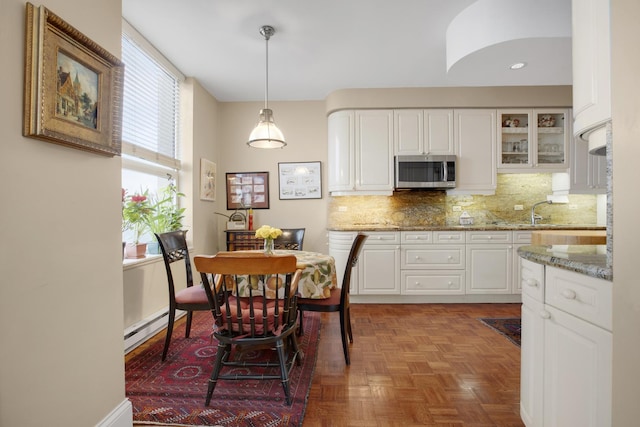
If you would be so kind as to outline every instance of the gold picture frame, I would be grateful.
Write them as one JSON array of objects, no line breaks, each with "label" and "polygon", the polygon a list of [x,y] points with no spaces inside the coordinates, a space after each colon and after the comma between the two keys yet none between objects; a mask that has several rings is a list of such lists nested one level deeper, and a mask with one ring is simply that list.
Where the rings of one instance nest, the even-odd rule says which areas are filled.
[{"label": "gold picture frame", "polygon": [[108,156],[121,155],[123,65],[121,61],[42,5],[37,7],[30,3],[26,3],[25,77],[23,135]]}]

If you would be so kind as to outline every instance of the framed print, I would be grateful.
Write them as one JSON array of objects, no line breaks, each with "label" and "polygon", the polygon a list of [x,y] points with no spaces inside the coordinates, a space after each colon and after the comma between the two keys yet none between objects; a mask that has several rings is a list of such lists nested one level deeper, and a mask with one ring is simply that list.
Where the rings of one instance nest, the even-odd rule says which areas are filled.
[{"label": "framed print", "polygon": [[23,135],[108,156],[121,155],[121,145],[123,64],[115,57],[46,8],[27,3],[26,8],[25,73],[23,127]]},{"label": "framed print", "polygon": [[279,179],[279,198],[283,200],[290,199],[318,199],[322,198],[321,161],[315,162],[289,163],[278,163]]},{"label": "framed print", "polygon": [[217,168],[216,164],[206,159],[202,158],[200,168],[200,199],[206,201],[216,201],[216,170]]},{"label": "framed print", "polygon": [[247,172],[245,173],[226,173],[227,210],[251,208],[256,209],[269,209],[269,172]]}]

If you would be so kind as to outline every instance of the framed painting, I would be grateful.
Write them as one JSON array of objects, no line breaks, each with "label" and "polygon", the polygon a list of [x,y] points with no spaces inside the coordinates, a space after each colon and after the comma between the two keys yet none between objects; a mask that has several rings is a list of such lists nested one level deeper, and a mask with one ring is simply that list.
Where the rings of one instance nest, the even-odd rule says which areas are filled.
[{"label": "framed painting", "polygon": [[25,76],[24,95],[23,135],[108,156],[121,155],[121,136],[123,65],[119,60],[69,24],[43,6],[37,7],[27,2],[26,9]]},{"label": "framed painting", "polygon": [[322,188],[321,165],[320,161],[314,162],[288,163],[278,163],[279,179],[279,197],[281,200],[294,199],[318,199],[322,198]]},{"label": "framed painting", "polygon": [[244,172],[242,173],[226,173],[227,210],[238,209],[246,209],[250,208],[257,209],[269,209],[269,172]]},{"label": "framed painting", "polygon": [[206,159],[202,158],[200,168],[200,199],[206,201],[216,201],[216,170],[217,168],[216,164]]}]

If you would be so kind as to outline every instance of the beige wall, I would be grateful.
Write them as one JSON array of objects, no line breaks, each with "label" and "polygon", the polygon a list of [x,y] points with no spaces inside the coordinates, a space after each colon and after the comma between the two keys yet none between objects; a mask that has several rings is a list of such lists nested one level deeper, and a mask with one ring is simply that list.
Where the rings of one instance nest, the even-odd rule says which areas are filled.
[{"label": "beige wall", "polygon": [[[271,102],[269,106],[274,112],[274,121],[283,132],[288,145],[284,149],[262,150],[249,148],[246,144],[249,134],[257,122],[259,112],[264,103],[221,103],[220,112],[221,133],[219,147],[220,158],[224,160],[218,164],[219,185],[217,195],[220,212],[231,214],[226,208],[225,172],[252,172],[269,171],[270,209],[254,209],[254,223],[256,227],[266,224],[278,227],[292,228],[305,227],[304,250],[327,252],[326,222],[327,212],[326,168],[327,148],[327,135],[325,103],[320,101],[314,102]],[[278,162],[306,162],[309,161],[321,161],[323,177],[323,199],[287,200],[279,200],[278,179]],[[218,230],[224,230],[225,218],[217,215]],[[225,249],[223,233],[218,233],[219,247]]]},{"label": "beige wall", "polygon": [[618,427],[634,426],[638,424],[638,397],[640,393],[640,300],[640,282],[638,278],[638,243],[640,239],[640,229],[638,225],[638,213],[640,209],[640,199],[638,195],[638,160],[640,156],[640,87],[637,83],[637,71],[640,67],[640,54],[635,46],[640,38],[640,28],[637,24],[640,16],[640,3],[636,0],[612,0],[612,42],[612,123],[613,145],[613,268],[614,277],[613,296],[613,426]]},{"label": "beige wall", "polygon": [[[3,59],[0,83],[0,138],[2,149],[0,160],[0,234],[1,238],[0,263],[0,426],[93,426],[125,400],[122,348],[123,310],[120,224],[120,158],[101,156],[25,137],[21,134],[23,95],[25,4],[24,0],[3,0],[0,4],[0,55]],[[114,55],[120,56],[121,2],[105,0],[46,0],[43,4]]]}]

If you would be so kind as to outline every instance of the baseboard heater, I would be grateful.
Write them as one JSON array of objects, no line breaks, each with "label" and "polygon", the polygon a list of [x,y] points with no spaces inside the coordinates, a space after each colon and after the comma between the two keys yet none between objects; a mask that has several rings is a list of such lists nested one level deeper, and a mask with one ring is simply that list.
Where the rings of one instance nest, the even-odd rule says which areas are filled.
[{"label": "baseboard heater", "polygon": [[[125,354],[129,352],[167,326],[168,322],[168,307],[165,308],[145,318],[124,330],[124,350]],[[179,310],[176,313],[176,320],[187,313]]]}]

